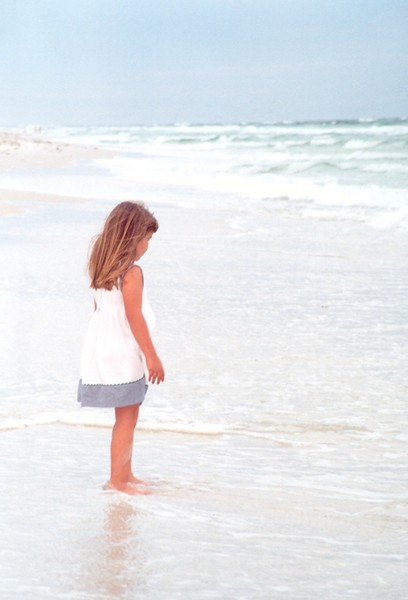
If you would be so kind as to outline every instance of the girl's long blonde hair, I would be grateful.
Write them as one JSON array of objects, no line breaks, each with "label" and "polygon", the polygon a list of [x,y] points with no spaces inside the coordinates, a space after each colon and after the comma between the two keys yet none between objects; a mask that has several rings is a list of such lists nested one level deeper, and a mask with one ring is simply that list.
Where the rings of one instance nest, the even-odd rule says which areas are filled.
[{"label": "girl's long blonde hair", "polygon": [[136,246],[149,232],[156,232],[158,228],[158,222],[152,213],[146,208],[142,202],[124,201],[117,205],[111,212],[105,222],[102,232],[94,238],[88,263],[88,270],[91,280],[90,287],[95,289],[100,288],[110,290],[114,287],[118,287],[120,279],[131,266],[135,260]]}]

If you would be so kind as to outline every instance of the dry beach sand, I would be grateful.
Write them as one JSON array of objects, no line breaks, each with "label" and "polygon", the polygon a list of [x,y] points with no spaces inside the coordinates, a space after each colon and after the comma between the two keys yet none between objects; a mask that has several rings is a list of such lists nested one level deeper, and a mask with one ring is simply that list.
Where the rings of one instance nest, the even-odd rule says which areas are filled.
[{"label": "dry beach sand", "polygon": [[[7,132],[2,131],[0,135],[0,172],[11,172],[41,169],[60,169],[71,163],[79,161],[90,161],[97,158],[109,157],[111,153],[96,147],[54,142],[43,138],[38,134],[27,134]],[[22,209],[18,202],[29,200],[40,200],[48,202],[55,202],[69,200],[64,195],[42,192],[38,192],[28,189],[8,189],[0,188],[0,214],[4,215],[16,213]],[[69,196],[70,201],[80,201],[86,199],[79,196]],[[18,185],[18,177],[15,184]]]}]

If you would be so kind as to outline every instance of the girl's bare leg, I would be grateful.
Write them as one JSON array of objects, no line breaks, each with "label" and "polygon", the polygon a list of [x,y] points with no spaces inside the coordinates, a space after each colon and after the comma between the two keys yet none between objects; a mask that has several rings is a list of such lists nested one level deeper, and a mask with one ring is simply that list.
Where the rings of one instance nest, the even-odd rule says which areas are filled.
[{"label": "girl's bare leg", "polygon": [[114,409],[116,418],[112,433],[111,450],[111,476],[107,487],[111,489],[116,489],[131,494],[146,494],[148,492],[142,488],[138,488],[130,483],[143,483],[132,474],[131,468],[133,448],[134,431],[137,423],[139,412],[139,404]]},{"label": "girl's bare leg", "polygon": [[[146,482],[139,478],[138,478],[133,474],[132,469],[132,461],[133,451],[132,453],[131,451],[129,460],[126,466],[127,477],[127,481],[132,484],[147,485]],[[136,427],[138,419],[140,405],[136,405],[137,411],[135,426],[133,430],[133,434]],[[132,439],[132,451],[133,449],[133,437]]]}]

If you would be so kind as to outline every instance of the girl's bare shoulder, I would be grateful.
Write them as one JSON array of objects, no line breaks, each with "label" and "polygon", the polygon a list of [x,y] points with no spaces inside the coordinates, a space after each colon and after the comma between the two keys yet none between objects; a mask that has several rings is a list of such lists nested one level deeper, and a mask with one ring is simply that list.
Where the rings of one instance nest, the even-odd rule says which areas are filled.
[{"label": "girl's bare shoulder", "polygon": [[143,273],[142,269],[139,265],[135,264],[134,264],[127,270],[123,277],[123,282],[130,281],[142,281],[143,283]]}]

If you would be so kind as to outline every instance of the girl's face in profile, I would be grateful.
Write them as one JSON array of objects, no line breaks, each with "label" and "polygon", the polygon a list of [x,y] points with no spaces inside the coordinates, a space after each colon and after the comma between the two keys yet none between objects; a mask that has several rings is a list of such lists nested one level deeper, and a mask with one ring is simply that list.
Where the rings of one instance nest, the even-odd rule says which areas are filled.
[{"label": "girl's face in profile", "polygon": [[149,246],[149,242],[153,235],[153,232],[148,232],[144,238],[137,243],[136,250],[135,260],[139,260],[146,252],[147,251]]}]

